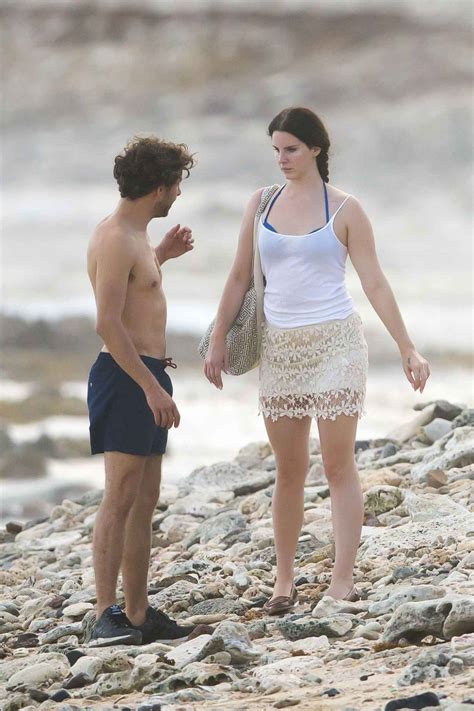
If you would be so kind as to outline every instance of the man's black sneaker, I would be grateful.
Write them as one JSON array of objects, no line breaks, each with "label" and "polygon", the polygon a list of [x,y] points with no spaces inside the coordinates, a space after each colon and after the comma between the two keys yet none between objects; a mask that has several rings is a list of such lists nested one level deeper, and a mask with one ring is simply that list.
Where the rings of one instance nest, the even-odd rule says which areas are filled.
[{"label": "man's black sneaker", "polygon": [[125,644],[140,645],[142,642],[142,635],[138,628],[133,627],[122,609],[117,605],[112,605],[106,609],[95,623],[93,627],[89,646],[96,646],[98,647]]},{"label": "man's black sneaker", "polygon": [[144,623],[140,625],[135,625],[134,629],[139,630],[142,635],[143,644],[159,641],[164,643],[179,640],[184,640],[191,635],[194,637],[204,633],[212,633],[213,629],[206,625],[200,625],[196,626],[192,625],[183,626],[171,619],[164,613],[149,606],[146,612],[146,617]]}]

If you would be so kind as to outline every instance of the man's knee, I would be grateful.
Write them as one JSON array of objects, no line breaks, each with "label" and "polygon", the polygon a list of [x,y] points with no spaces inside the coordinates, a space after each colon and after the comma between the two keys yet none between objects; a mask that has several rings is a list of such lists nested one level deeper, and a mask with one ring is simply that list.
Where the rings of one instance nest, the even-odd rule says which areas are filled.
[{"label": "man's knee", "polygon": [[114,508],[117,512],[124,513],[128,512],[133,505],[140,490],[143,473],[143,465],[135,463],[130,463],[107,473],[107,477],[104,495],[104,503],[108,506]]}]

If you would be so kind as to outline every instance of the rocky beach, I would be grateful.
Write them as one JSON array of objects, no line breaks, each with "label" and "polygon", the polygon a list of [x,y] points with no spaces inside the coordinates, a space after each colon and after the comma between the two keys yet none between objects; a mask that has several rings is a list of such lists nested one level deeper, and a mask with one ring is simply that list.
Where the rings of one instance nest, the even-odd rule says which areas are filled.
[{"label": "rocky beach", "polygon": [[267,441],[248,443],[233,460],[198,468],[175,485],[165,485],[153,521],[153,543],[149,588],[151,603],[180,621],[211,624],[214,632],[171,646],[159,643],[136,647],[88,647],[95,600],[90,538],[102,491],[92,491],[54,506],[49,516],[24,522],[9,521],[1,532],[0,557],[0,705],[6,711],[21,709],[172,709],[177,711],[284,708],[294,706],[306,710],[371,711],[418,708],[460,711],[474,703],[472,672],[474,664],[474,411],[463,404],[440,400],[418,404],[412,418],[381,438],[356,441],[356,457],[364,493],[365,519],[354,577],[363,599],[351,604],[325,597],[334,558],[329,492],[317,438],[311,440],[310,468],[305,487],[305,519],[298,545],[295,581],[300,601],[292,613],[280,618],[267,616],[261,607],[272,591],[275,563],[271,518],[271,499],[275,476],[275,459]]}]

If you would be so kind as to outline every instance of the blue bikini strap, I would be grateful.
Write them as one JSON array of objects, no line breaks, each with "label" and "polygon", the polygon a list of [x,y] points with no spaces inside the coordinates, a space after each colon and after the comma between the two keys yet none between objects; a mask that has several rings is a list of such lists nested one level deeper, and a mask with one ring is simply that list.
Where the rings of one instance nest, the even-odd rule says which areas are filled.
[{"label": "blue bikini strap", "polygon": [[264,224],[266,224],[270,213],[273,206],[275,202],[281,193],[284,188],[285,188],[286,184],[284,184],[281,189],[277,191],[270,204],[269,208],[265,217]]},{"label": "blue bikini strap", "polygon": [[328,198],[326,184],[323,180],[324,193],[325,201],[326,219],[326,223],[328,223],[330,219],[329,212],[328,202]]}]

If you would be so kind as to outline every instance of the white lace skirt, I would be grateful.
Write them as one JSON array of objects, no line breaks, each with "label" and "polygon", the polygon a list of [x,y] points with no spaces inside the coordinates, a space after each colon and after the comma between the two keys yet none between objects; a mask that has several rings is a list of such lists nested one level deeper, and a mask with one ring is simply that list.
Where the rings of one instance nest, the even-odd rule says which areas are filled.
[{"label": "white lace skirt", "polygon": [[297,328],[285,329],[277,328],[265,323],[263,329],[259,392],[259,412],[275,421],[282,416],[301,418],[305,416],[335,420],[338,415],[366,415],[364,405],[368,367],[368,351],[361,318],[357,312],[353,312],[349,317]]}]

